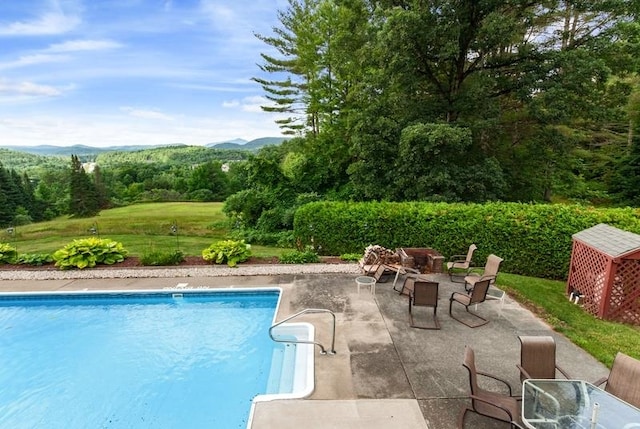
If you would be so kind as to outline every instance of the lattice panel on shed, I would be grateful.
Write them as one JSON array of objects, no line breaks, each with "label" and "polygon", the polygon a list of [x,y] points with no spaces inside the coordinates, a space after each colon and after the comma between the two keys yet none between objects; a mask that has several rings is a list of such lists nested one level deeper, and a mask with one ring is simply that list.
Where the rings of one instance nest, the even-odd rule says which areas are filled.
[{"label": "lattice panel on shed", "polygon": [[610,299],[610,305],[608,313],[605,318],[635,325],[640,325],[640,260],[625,259],[620,262],[617,267],[612,291]]},{"label": "lattice panel on shed", "polygon": [[590,247],[585,245],[575,240],[573,250],[570,283],[570,287],[580,292],[583,296],[583,304],[586,311],[602,318],[605,315],[599,314],[602,300],[607,298],[603,295],[605,291],[606,271],[610,263],[610,259],[605,255]]}]

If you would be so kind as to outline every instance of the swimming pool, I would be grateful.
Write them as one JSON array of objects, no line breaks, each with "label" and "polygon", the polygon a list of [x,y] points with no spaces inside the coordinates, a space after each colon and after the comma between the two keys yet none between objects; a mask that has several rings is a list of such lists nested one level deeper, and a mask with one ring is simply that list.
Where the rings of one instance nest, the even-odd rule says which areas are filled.
[{"label": "swimming pool", "polygon": [[[252,401],[307,396],[313,389],[313,345],[285,345],[271,341],[267,331],[274,321],[281,294],[281,289],[158,291],[8,294],[0,294],[0,428],[243,428],[247,426]],[[304,324],[283,325],[279,334],[302,339],[313,338],[313,329]]]}]

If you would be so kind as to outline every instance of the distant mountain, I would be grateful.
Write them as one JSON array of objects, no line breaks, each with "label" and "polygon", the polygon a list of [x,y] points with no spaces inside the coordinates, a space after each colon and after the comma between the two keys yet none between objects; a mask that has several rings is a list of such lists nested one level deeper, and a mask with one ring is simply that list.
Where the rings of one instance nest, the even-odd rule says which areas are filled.
[{"label": "distant mountain", "polygon": [[214,146],[229,144],[244,145],[249,142],[247,140],[239,138],[235,138],[237,139],[230,140],[226,140],[221,142],[211,143],[205,144],[205,147],[216,147]]},{"label": "distant mountain", "polygon": [[[81,158],[90,158],[106,152],[128,152],[159,148],[174,147],[186,147],[187,145],[180,143],[175,144],[155,145],[131,145],[100,147],[96,147],[84,145],[62,146],[47,145],[29,146],[18,146],[0,145],[0,148],[5,148],[10,150],[44,156],[55,156],[68,157],[72,155],[77,155]],[[270,145],[277,145],[290,138],[287,137],[266,137],[256,139],[249,141],[242,139],[235,139],[223,142],[206,144],[205,147],[221,150],[239,150],[256,151],[265,146]]]},{"label": "distant mountain", "polygon": [[72,155],[77,155],[80,157],[85,157],[96,156],[102,153],[117,151],[133,151],[164,147],[176,147],[187,146],[183,144],[170,144],[168,145],[128,145],[122,146],[96,147],[83,145],[63,146],[46,145],[30,146],[0,146],[0,147],[16,151],[34,154],[44,156],[61,156],[68,157]]},{"label": "distant mountain", "polygon": [[234,150],[245,150],[256,151],[265,146],[274,145],[279,145],[284,141],[290,139],[289,137],[264,137],[249,141],[238,139],[230,141],[218,143],[211,143],[204,146],[217,149]]}]

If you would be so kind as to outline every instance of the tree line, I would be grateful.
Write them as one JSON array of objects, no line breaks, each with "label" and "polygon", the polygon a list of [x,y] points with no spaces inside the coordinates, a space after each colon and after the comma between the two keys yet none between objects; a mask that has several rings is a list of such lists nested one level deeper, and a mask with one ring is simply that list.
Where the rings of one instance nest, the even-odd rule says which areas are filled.
[{"label": "tree line", "polygon": [[640,106],[640,2],[629,0],[596,1],[396,0],[289,0],[271,34],[256,34],[265,44],[261,67],[266,76],[253,79],[263,87],[267,102],[262,109],[274,113],[284,132],[298,137],[280,147],[262,152],[251,164],[250,189],[227,200],[228,211],[249,227],[290,224],[290,208],[311,198],[360,200],[478,202],[499,200],[525,202],[574,202],[605,205],[640,205],[640,145],[638,141]]},{"label": "tree line", "polygon": [[[116,154],[106,153],[97,157],[94,162],[83,162],[79,156],[73,154],[66,165],[42,160],[48,157],[32,156],[22,164],[20,169],[8,169],[0,162],[0,226],[5,227],[52,219],[62,215],[89,217],[106,208],[151,201],[223,201],[230,195],[244,188],[246,175],[243,162],[237,161],[249,156],[246,151],[208,149],[200,147],[177,147],[170,148],[142,150],[135,153]],[[16,158],[11,153],[8,159]]]}]

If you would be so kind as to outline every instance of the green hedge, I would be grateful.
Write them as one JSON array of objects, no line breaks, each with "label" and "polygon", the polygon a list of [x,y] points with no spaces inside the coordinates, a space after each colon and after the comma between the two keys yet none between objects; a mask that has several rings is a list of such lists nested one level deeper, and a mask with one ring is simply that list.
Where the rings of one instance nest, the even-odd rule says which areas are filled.
[{"label": "green hedge", "polygon": [[487,256],[492,253],[505,259],[501,269],[507,272],[545,278],[566,279],[570,258],[573,234],[600,223],[605,223],[624,230],[640,234],[640,209],[624,208],[601,209],[576,205],[552,205],[509,203],[464,204],[430,203],[396,203],[380,202],[358,203],[336,202],[315,202],[300,207],[295,214],[294,235],[299,246],[311,245],[320,255],[335,255],[354,252],[362,252],[367,245],[378,244],[388,248],[407,247],[433,247],[447,257],[453,254],[464,254],[471,243],[478,245],[474,258],[475,265],[484,265]]}]

